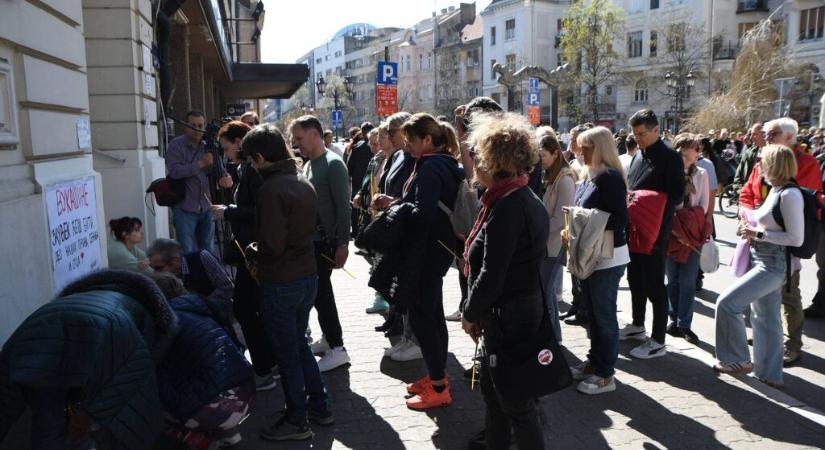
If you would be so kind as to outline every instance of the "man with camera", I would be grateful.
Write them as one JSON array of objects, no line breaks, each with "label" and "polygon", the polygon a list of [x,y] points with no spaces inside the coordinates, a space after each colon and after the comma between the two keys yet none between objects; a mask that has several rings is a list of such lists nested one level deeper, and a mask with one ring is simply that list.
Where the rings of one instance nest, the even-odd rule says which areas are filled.
[{"label": "man with camera", "polygon": [[[173,220],[177,239],[181,244],[185,254],[198,250],[206,250],[211,252],[214,234],[214,226],[211,213],[211,193],[209,177],[216,162],[215,155],[207,150],[203,141],[205,125],[205,118],[201,111],[189,111],[186,116],[187,125],[183,135],[178,136],[169,143],[165,158],[167,173],[170,178],[185,181],[185,197],[181,202],[173,207]],[[221,188],[230,188],[233,182],[230,176],[220,164],[218,184]]]}]

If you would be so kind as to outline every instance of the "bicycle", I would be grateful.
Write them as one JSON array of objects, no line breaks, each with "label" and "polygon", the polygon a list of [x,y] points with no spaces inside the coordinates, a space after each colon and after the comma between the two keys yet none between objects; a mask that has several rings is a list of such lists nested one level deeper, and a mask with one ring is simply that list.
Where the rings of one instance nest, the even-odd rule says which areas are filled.
[{"label": "bicycle", "polygon": [[739,198],[741,187],[731,184],[724,188],[718,197],[718,206],[723,215],[728,218],[735,218],[738,216],[739,202]]}]

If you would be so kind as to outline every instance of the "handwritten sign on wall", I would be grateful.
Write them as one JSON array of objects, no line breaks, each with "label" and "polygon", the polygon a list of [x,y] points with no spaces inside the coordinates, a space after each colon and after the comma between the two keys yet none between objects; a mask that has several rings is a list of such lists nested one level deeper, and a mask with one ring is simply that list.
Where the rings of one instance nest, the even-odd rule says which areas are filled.
[{"label": "handwritten sign on wall", "polygon": [[96,197],[94,177],[88,177],[51,185],[46,188],[46,197],[52,264],[54,275],[56,293],[69,283],[90,272],[101,268],[100,239],[97,217]]}]

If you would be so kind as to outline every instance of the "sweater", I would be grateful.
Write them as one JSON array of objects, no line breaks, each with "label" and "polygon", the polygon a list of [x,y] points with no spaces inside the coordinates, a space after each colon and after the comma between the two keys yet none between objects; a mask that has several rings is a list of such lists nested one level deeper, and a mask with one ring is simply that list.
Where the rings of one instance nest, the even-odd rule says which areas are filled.
[{"label": "sweater", "polygon": [[560,233],[564,227],[564,223],[562,207],[573,205],[575,200],[576,184],[576,177],[572,170],[568,168],[563,168],[554,181],[546,190],[542,200],[549,217],[549,232],[547,242],[547,256],[554,257],[558,255],[562,247],[561,237]]},{"label": "sweater", "polygon": [[[754,211],[754,218],[757,223],[757,227],[764,232],[762,241],[784,246],[795,247],[800,246],[804,239],[804,206],[802,194],[797,188],[783,190],[779,196],[776,190],[771,190],[762,206]],[[781,200],[780,209],[785,225],[784,230],[775,220],[772,213],[773,205]]]},{"label": "sweater", "polygon": [[107,249],[107,253],[109,268],[114,269],[122,269],[147,273],[151,273],[154,271],[148,266],[142,270],[138,268],[138,262],[147,260],[146,254],[138,246],[134,246],[130,251],[122,241],[110,240]]},{"label": "sweater", "polygon": [[665,252],[667,247],[667,240],[671,232],[672,220],[676,205],[683,201],[685,189],[684,178],[684,166],[681,156],[659,140],[643,150],[641,155],[637,154],[631,166],[627,177],[629,190],[648,190],[666,193],[668,197],[661,226],[652,252]]},{"label": "sweater", "polygon": [[317,209],[321,227],[315,232],[314,239],[317,242],[325,241],[336,247],[348,245],[351,225],[350,183],[346,165],[339,157],[332,152],[325,150],[323,154],[317,158],[306,163],[303,169],[304,175],[313,186],[317,195]]},{"label": "sweater", "polygon": [[628,217],[626,200],[627,196],[627,191],[624,180],[621,174],[615,170],[610,169],[593,177],[587,179],[578,186],[575,197],[575,205],[583,208],[596,209],[609,213],[610,217],[605,229],[613,232],[614,248],[622,247],[627,244],[627,223]]}]

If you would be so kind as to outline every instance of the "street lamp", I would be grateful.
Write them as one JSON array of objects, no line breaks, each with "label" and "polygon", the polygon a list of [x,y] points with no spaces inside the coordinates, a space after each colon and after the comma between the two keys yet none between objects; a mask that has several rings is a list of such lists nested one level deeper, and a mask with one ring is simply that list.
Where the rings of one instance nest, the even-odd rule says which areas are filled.
[{"label": "street lamp", "polygon": [[301,109],[303,113],[311,112],[315,109],[310,105],[306,105],[308,104],[302,102],[300,106],[300,110]]},{"label": "street lamp", "polygon": [[689,96],[691,90],[695,84],[695,77],[691,69],[687,74],[676,73],[669,71],[664,75],[665,84],[669,94],[673,99],[671,110],[674,116],[674,124],[675,132],[679,132],[681,117],[684,112],[684,102]]},{"label": "street lamp", "polygon": [[[343,81],[342,84],[336,84],[328,88],[328,84],[322,75],[316,83],[316,87],[320,95],[323,96],[332,97],[334,104],[334,110],[340,110],[340,101],[343,95],[347,95],[348,96],[352,94],[353,86],[352,80],[348,77],[343,77]],[[337,135],[337,128],[336,133]]]}]

